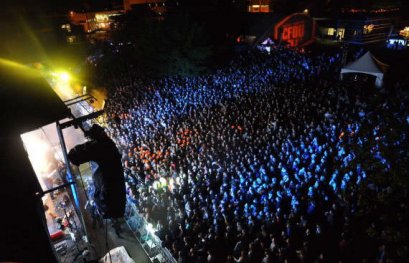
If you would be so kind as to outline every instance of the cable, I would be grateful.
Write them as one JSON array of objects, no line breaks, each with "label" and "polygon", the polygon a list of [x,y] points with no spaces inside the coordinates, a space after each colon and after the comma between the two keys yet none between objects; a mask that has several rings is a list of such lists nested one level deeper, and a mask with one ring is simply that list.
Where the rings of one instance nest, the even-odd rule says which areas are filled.
[{"label": "cable", "polygon": [[111,253],[110,252],[108,241],[108,232],[107,227],[108,229],[107,225],[108,224],[107,220],[109,219],[105,219],[105,234],[106,248],[108,251],[110,262],[111,263],[112,263]]}]

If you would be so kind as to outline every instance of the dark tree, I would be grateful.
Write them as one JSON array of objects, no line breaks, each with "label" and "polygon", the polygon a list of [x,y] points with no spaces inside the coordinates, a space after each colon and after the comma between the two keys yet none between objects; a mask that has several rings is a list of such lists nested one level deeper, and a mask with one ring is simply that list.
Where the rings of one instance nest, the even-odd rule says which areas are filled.
[{"label": "dark tree", "polygon": [[152,75],[195,75],[206,71],[212,55],[212,46],[209,40],[208,34],[203,26],[191,16],[185,12],[172,13],[165,16],[158,16],[147,9],[140,9],[135,12],[122,16],[118,21],[118,30],[112,33],[115,44],[121,43],[120,54],[113,54],[116,56],[120,55],[132,64],[136,64],[141,70]]},{"label": "dark tree", "polygon": [[161,45],[162,46],[158,49],[164,53],[160,54],[163,59],[165,72],[171,75],[179,75],[183,76],[196,75],[206,71],[212,51],[212,47],[209,43],[207,32],[205,31],[204,26],[193,20],[187,13],[173,16],[167,18],[167,23],[164,24]]}]

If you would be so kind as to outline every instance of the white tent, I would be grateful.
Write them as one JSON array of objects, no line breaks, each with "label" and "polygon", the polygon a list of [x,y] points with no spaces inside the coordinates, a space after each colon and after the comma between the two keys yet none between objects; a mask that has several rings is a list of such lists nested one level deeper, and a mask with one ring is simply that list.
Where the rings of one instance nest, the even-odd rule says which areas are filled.
[{"label": "white tent", "polygon": [[365,54],[355,61],[350,63],[342,68],[340,75],[341,81],[343,77],[343,74],[350,73],[360,73],[372,75],[376,77],[375,85],[380,88],[383,84],[383,78],[385,72],[389,66],[377,60],[368,50]]},{"label": "white tent", "polygon": [[135,262],[129,255],[124,246],[119,246],[121,247],[117,247],[111,250],[102,258],[97,262],[102,263],[113,263],[111,262],[118,263],[135,263]]}]

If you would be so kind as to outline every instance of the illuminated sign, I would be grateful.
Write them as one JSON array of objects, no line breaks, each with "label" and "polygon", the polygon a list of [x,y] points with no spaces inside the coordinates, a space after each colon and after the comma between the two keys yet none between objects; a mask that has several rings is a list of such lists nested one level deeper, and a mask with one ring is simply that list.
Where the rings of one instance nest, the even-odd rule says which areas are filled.
[{"label": "illuminated sign", "polygon": [[315,24],[311,17],[304,13],[296,13],[286,17],[277,24],[274,29],[274,39],[279,42],[281,41],[286,42],[291,46],[294,47],[304,46],[309,44],[314,41],[315,37]]},{"label": "illuminated sign", "polygon": [[283,30],[281,35],[283,40],[287,42],[292,46],[298,46],[299,42],[304,36],[304,23],[295,23],[297,24],[292,24],[283,26]]}]

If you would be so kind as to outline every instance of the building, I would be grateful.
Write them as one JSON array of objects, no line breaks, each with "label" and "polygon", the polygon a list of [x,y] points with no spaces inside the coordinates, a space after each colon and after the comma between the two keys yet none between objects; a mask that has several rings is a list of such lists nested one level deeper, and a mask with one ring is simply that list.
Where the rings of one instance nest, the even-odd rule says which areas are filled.
[{"label": "building", "polygon": [[340,41],[351,44],[360,45],[366,45],[371,44],[384,43],[392,32],[397,19],[396,9],[388,10],[373,10],[369,11],[365,10],[349,9],[343,9],[337,18],[326,17],[322,18],[314,18],[318,25],[318,35],[320,39],[331,41]]},{"label": "building", "polygon": [[166,10],[166,0],[124,0],[123,3],[123,7],[126,12],[128,12],[135,8],[135,7],[144,5],[148,5],[149,8],[158,13],[164,13]]},{"label": "building", "polygon": [[108,33],[115,25],[115,17],[122,15],[138,8],[146,8],[160,15],[164,13],[167,7],[164,0],[124,0],[122,6],[115,6],[114,8],[106,10],[96,10],[80,11],[70,11],[69,16],[70,24],[64,24],[60,27],[67,33],[67,40],[70,44],[78,41],[78,35],[71,31],[76,27],[81,27],[83,32],[87,34],[88,38],[95,39],[104,39],[108,38]]},{"label": "building", "polygon": [[270,1],[268,0],[250,0],[247,7],[247,11],[251,13],[267,13],[271,12],[270,7]]},{"label": "building", "polygon": [[83,12],[77,12],[71,11],[69,15],[70,17],[71,24],[78,26],[82,26],[84,31],[84,32],[88,33],[93,32],[99,30],[106,31],[110,29],[113,22],[113,18],[120,15],[124,13],[124,10],[109,10],[107,11]]}]

